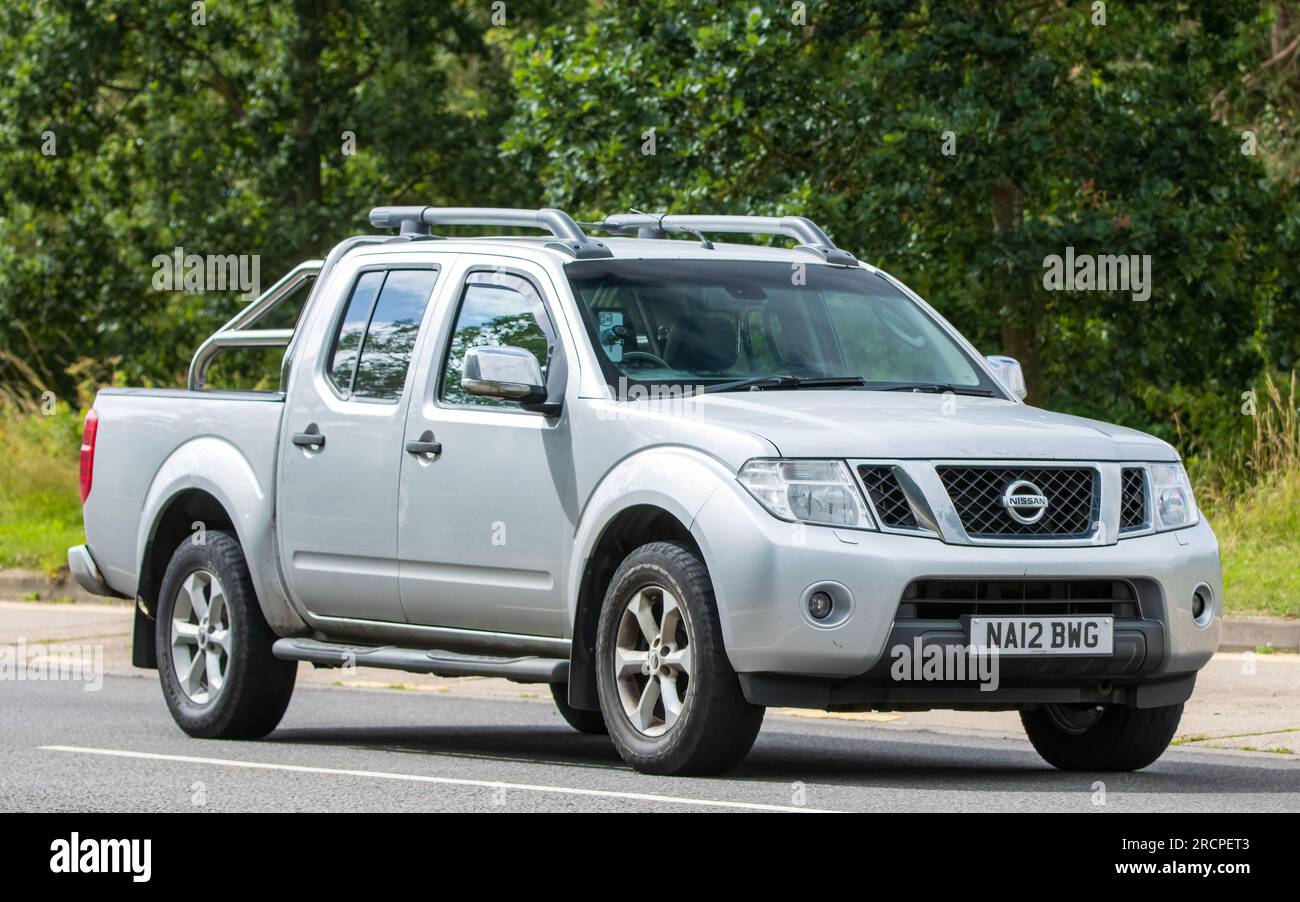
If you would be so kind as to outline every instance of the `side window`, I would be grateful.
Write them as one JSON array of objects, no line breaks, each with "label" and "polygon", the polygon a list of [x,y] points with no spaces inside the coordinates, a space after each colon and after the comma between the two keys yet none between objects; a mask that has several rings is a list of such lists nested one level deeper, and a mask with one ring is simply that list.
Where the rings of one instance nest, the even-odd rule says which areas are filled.
[{"label": "side window", "polygon": [[526,349],[537,358],[545,380],[549,361],[549,322],[540,299],[530,284],[516,277],[484,273],[472,273],[468,277],[459,308],[455,328],[446,357],[441,382],[441,398],[451,404],[515,409],[517,402],[474,396],[464,391],[460,383],[462,365],[467,349],[476,346],[511,346]]},{"label": "side window", "polygon": [[336,388],[345,395],[350,393],[358,356],[375,299],[384,280],[385,273],[381,271],[364,272],[357,281],[335,338],[331,362],[328,373]]},{"label": "side window", "polygon": [[426,305],[432,292],[436,272],[431,270],[395,270],[388,273],[373,312],[362,349],[353,390],[355,396],[391,400],[399,399],[404,383],[409,363]]},{"label": "side window", "polygon": [[330,379],[345,397],[394,400],[400,397],[414,344],[437,274],[436,270],[421,269],[366,272],[359,277],[336,336],[329,372]]}]

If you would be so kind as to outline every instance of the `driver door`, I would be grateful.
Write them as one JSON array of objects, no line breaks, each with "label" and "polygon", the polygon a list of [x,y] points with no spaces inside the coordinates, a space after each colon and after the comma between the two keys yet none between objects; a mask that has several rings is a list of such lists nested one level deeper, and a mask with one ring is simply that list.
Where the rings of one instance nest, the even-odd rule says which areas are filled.
[{"label": "driver door", "polygon": [[515,402],[471,396],[460,385],[460,367],[467,348],[476,345],[515,346],[535,354],[547,380],[568,380],[564,351],[542,286],[548,284],[544,271],[520,264],[517,270],[462,256],[460,284],[429,365],[425,387],[406,415],[406,442],[437,442],[438,453],[406,453],[401,461],[398,548],[402,605],[412,624],[555,637],[565,635],[568,617],[561,578],[573,547],[577,509],[569,417],[523,411]]}]

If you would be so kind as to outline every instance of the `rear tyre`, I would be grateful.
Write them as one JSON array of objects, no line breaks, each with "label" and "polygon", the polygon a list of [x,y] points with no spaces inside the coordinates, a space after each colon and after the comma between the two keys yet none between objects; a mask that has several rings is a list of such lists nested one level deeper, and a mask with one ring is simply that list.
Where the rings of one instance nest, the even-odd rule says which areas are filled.
[{"label": "rear tyre", "polygon": [[1155,762],[1167,748],[1177,729],[1184,706],[1179,705],[1142,709],[1113,705],[1103,707],[1079,705],[1044,705],[1036,709],[1021,712],[1021,719],[1031,743],[1043,759],[1058,769],[1073,771],[1129,771],[1141,769]]},{"label": "rear tyre", "polygon": [[552,696],[557,709],[566,722],[580,733],[595,735],[604,735],[608,732],[601,711],[590,711],[571,707],[568,701],[568,683],[551,683],[550,687]]},{"label": "rear tyre", "polygon": [[737,676],[727,658],[709,573],[694,551],[676,542],[645,544],[631,553],[617,570],[606,593],[597,630],[597,686],[605,723],[621,757],[639,772],[666,775],[698,775],[718,773],[735,765],[748,753],[758,733],[766,709],[746,701]]},{"label": "rear tyre", "polygon": [[262,615],[240,544],[231,533],[209,529],[201,545],[186,538],[174,553],[164,575],[156,618],[157,661],[163,694],[175,722],[189,735],[202,738],[244,739],[261,738],[276,728],[289,703],[297,672],[296,662],[276,659],[270,649],[276,638]]}]

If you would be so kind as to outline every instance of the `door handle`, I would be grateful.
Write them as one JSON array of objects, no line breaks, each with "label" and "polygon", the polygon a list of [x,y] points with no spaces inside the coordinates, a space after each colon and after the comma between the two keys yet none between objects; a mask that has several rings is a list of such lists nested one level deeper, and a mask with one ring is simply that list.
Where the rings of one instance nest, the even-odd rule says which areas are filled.
[{"label": "door handle", "polygon": [[325,436],[317,432],[304,432],[295,434],[292,438],[292,443],[296,446],[300,447],[323,448],[325,444]]},{"label": "door handle", "polygon": [[405,445],[406,452],[415,455],[426,455],[430,457],[440,455],[442,451],[441,443],[434,440],[434,434],[427,429],[418,440],[408,441]]}]

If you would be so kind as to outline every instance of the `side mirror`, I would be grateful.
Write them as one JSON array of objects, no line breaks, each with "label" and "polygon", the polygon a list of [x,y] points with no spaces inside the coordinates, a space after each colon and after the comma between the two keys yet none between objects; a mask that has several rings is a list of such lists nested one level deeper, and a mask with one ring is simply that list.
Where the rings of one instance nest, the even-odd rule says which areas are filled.
[{"label": "side mirror", "polygon": [[463,360],[461,372],[461,386],[468,394],[517,402],[521,404],[539,404],[547,401],[547,392],[537,359],[530,351],[515,347],[474,346],[468,349]]},{"label": "side mirror", "polygon": [[1006,388],[1021,400],[1027,396],[1027,387],[1023,371],[1019,362],[1014,358],[1002,355],[990,355],[985,358],[995,374]]}]

